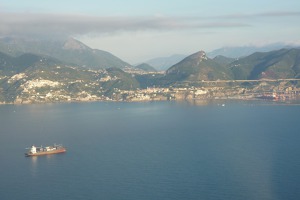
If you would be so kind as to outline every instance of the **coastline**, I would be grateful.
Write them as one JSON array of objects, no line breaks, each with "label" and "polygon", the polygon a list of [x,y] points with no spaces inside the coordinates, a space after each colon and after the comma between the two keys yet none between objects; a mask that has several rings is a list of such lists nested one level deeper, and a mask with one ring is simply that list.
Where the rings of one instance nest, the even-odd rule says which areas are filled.
[{"label": "coastline", "polygon": [[146,99],[136,100],[138,99],[132,100],[101,100],[103,99],[95,100],[70,100],[62,101],[64,100],[56,101],[25,101],[19,102],[21,101],[15,102],[0,102],[0,105],[20,105],[47,104],[68,103],[82,103],[103,102],[125,102],[129,103],[142,102],[165,102],[169,101],[178,102],[203,102],[224,101],[242,101],[249,102],[247,101],[266,102],[272,102],[277,104],[278,105],[286,104],[293,105],[300,105],[294,102],[300,101],[300,95],[298,95],[294,98],[281,100],[283,99],[266,99],[251,97],[251,98],[229,97],[224,98],[220,97],[210,98],[189,98],[181,99],[183,98],[178,99],[172,98],[174,99]]}]

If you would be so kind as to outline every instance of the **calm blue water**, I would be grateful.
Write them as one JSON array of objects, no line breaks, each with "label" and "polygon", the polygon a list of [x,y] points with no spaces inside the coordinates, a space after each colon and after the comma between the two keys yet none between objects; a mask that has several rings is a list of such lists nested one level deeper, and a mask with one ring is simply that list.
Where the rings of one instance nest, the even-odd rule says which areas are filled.
[{"label": "calm blue water", "polygon": [[[270,105],[254,105],[235,102],[227,103],[225,107],[219,106],[215,103],[206,105],[195,105],[187,103],[164,102],[146,103],[112,103],[99,102],[93,103],[52,104],[40,105],[0,105],[0,200],[41,199],[45,200],[60,199],[145,200],[194,200],[228,199],[232,200],[263,199],[281,200],[300,199],[300,106]],[[47,145],[60,142],[69,150],[64,154],[28,158],[24,156],[25,148],[31,145]]]}]

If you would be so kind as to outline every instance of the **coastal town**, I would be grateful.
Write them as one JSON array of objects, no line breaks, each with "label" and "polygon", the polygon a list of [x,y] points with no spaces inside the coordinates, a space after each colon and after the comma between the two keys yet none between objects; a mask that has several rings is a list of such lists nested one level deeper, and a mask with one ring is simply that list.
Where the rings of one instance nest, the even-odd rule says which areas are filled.
[{"label": "coastal town", "polygon": [[[116,89],[112,96],[111,100],[120,101],[151,101],[174,100],[199,100],[222,99],[232,99],[245,100],[258,99],[265,100],[282,101],[286,101],[296,99],[300,96],[300,88],[293,86],[287,86],[287,83],[292,80],[281,80],[277,81],[277,84],[269,84],[270,81],[273,82],[273,80],[263,80],[259,81],[253,81],[256,85],[252,88],[243,87],[239,85],[231,86],[220,86],[226,82],[230,82],[228,81],[206,81],[207,86],[197,87],[193,86],[181,87],[172,87],[166,88],[154,87],[143,89],[133,90],[120,90]],[[214,83],[216,86],[209,86],[207,85]],[[241,82],[245,82],[249,83],[249,81],[239,81]],[[237,81],[230,81],[232,83]]]},{"label": "coastal town", "polygon": [[[27,80],[28,76],[24,73],[20,73],[9,78],[7,82],[11,84],[15,82],[21,82],[20,87],[21,92],[10,102],[0,102],[3,104],[7,103],[20,104],[59,102],[78,102],[101,101],[124,101],[128,102],[147,101],[200,100],[223,99],[252,100],[251,99],[261,100],[288,101],[299,98],[300,94],[300,89],[297,85],[299,79],[262,80],[224,80],[210,81],[188,82],[183,82],[166,87],[151,87],[128,90],[113,88],[111,92],[107,93],[100,85],[106,82],[118,81],[119,77],[115,76],[112,77],[108,75],[103,76],[96,81],[75,80],[69,83],[43,79],[37,79]],[[81,90],[75,93],[71,93],[66,90],[74,84],[81,85]]]}]

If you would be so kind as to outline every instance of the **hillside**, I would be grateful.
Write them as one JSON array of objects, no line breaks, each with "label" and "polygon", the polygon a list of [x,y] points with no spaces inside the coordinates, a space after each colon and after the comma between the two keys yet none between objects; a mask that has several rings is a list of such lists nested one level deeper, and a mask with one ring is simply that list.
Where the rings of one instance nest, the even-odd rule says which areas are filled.
[{"label": "hillside", "polygon": [[142,63],[142,64],[137,65],[135,68],[148,72],[156,72],[157,70],[153,67],[150,65],[146,63]]},{"label": "hillside", "polygon": [[296,78],[300,78],[300,49],[282,49],[280,50],[263,53],[255,53],[251,55],[241,59],[232,62],[229,66],[234,75],[234,79],[251,79],[249,80],[266,78],[269,79],[273,79]]},{"label": "hillside", "polygon": [[220,79],[223,80],[231,79],[232,75],[230,71],[224,66],[207,57],[204,51],[200,51],[187,57],[167,70],[166,74],[166,78],[169,80],[178,81],[191,81],[212,80],[216,80]]},{"label": "hillside", "polygon": [[237,59],[227,57],[220,55],[213,58],[213,60],[219,64],[222,65],[227,65],[231,63]]},{"label": "hillside", "polygon": [[117,90],[131,90],[139,87],[138,81],[132,76],[117,68],[109,68],[95,71],[71,66],[54,58],[30,54],[25,54],[15,57],[0,53],[0,102],[11,103],[28,103],[49,102],[72,101],[105,100],[112,98],[113,92]]},{"label": "hillside", "polygon": [[112,67],[123,68],[130,65],[117,57],[108,52],[96,49],[92,49],[84,44],[73,38],[52,40],[48,39],[34,39],[11,37],[4,38],[0,38],[0,51],[12,56],[17,56],[21,55],[25,53],[29,53],[41,55],[44,55],[55,58],[71,65],[82,66],[93,69],[109,68]]},{"label": "hillside", "polygon": [[49,57],[47,56],[31,54],[32,53],[26,53],[16,57],[13,57],[3,53],[0,53],[0,69],[2,73],[2,75],[13,75],[17,73],[19,73],[31,67],[38,67],[43,68],[52,66],[56,66],[63,65],[63,62],[60,61],[54,58]]}]

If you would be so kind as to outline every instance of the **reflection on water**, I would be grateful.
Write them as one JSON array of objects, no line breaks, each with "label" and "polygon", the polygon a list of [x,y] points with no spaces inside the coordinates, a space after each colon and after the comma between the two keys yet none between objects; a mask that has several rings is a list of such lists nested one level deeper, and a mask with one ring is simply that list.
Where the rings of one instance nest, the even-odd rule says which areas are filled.
[{"label": "reflection on water", "polygon": [[30,159],[32,164],[32,166],[36,166],[37,165],[37,161],[38,157],[36,156],[32,156],[27,158]]},{"label": "reflection on water", "polygon": [[202,100],[198,99],[200,100],[187,100],[187,103],[191,105],[199,106],[203,106],[211,104],[213,102],[210,100]]},{"label": "reflection on water", "polygon": [[36,162],[38,162],[38,158],[35,156],[30,156],[32,157],[27,157],[27,159],[30,159],[31,163],[31,169],[30,167],[31,171],[31,175],[34,177],[38,176],[37,175],[37,167],[38,163]]},{"label": "reflection on water", "polygon": [[[43,168],[51,166],[55,160],[54,157],[56,155],[53,155],[49,154],[51,155],[35,156],[26,157],[26,159],[29,159],[31,164],[30,171],[31,169],[31,175],[34,177],[38,175],[39,173],[43,171]],[[46,163],[46,167],[45,165]]]}]

